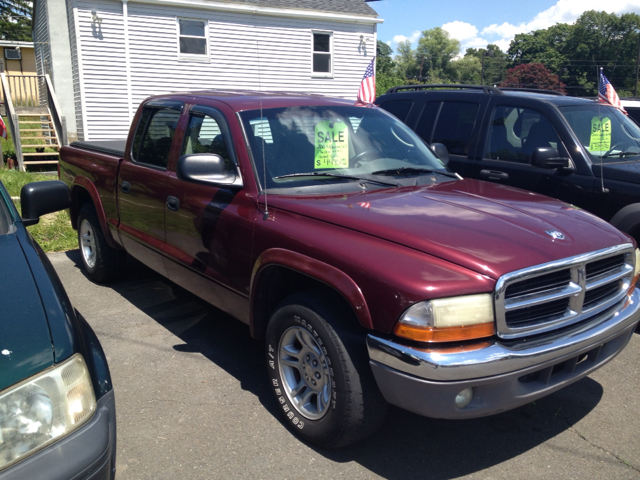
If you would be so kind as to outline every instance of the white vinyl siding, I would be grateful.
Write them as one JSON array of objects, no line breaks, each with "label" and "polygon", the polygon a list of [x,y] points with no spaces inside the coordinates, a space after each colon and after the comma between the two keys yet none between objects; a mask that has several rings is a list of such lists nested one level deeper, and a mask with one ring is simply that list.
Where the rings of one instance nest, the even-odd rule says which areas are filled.
[{"label": "white vinyl siding", "polygon": [[[360,46],[360,34],[375,38],[375,25],[242,14],[192,8],[168,7],[128,1],[129,47],[131,98],[134,111],[142,100],[153,94],[202,89],[255,89],[299,92],[355,99],[362,76],[375,52],[375,42],[365,53]],[[86,141],[126,137],[129,128],[123,22],[121,1],[105,0],[76,0],[78,5],[86,120]],[[179,59],[176,19],[206,19],[210,64]],[[312,32],[332,32],[332,50],[333,78],[318,78],[312,74]],[[100,36],[92,27],[91,9],[102,19]]]}]

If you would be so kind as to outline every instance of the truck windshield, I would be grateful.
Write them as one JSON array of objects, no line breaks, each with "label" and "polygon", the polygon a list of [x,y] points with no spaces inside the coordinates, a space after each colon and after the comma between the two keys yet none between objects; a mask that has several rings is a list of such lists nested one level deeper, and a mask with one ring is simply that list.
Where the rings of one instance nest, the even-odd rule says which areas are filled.
[{"label": "truck windshield", "polygon": [[356,182],[365,182],[375,188],[397,185],[393,179],[395,172],[400,177],[438,174],[451,175],[444,164],[435,156],[422,140],[400,121],[378,109],[344,106],[306,106],[246,111],[240,114],[249,143],[259,182],[263,189],[278,189],[310,185]]},{"label": "truck windshield", "polygon": [[566,119],[590,157],[591,163],[611,163],[625,161],[638,161],[640,157],[640,127],[632,120],[615,108],[604,105],[593,104],[593,105],[570,106],[558,107]]}]

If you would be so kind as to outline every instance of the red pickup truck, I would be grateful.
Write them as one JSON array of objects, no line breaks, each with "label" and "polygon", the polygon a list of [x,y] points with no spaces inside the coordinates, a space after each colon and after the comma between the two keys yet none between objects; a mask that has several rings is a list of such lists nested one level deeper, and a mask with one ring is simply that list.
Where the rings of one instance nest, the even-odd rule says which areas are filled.
[{"label": "red pickup truck", "polygon": [[372,433],[381,424],[388,403],[431,417],[456,419],[489,415],[523,405],[559,389],[599,368],[623,349],[640,319],[639,294],[634,288],[640,267],[635,241],[593,215],[548,197],[504,186],[462,178],[451,172],[409,128],[382,110],[344,100],[292,94],[222,91],[165,95],[149,98],[139,108],[126,141],[78,142],[62,149],[59,175],[72,191],[71,215],[88,277],[101,283],[119,275],[126,253],[250,326],[251,335],[265,341],[265,369],[286,424],[303,439],[328,448],[350,444]]}]

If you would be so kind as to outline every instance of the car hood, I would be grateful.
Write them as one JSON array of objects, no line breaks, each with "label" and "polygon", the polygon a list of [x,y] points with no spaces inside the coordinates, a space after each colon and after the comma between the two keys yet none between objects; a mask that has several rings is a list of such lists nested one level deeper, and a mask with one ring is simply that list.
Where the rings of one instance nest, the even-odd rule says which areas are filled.
[{"label": "car hood", "polygon": [[[487,182],[467,179],[427,186],[376,190],[370,192],[327,196],[269,196],[269,205],[381,238],[449,261],[496,279],[507,272],[621,244],[632,242],[628,237],[595,216],[570,205],[541,195]],[[558,231],[565,237],[559,240],[550,235]]]},{"label": "car hood", "polygon": [[54,355],[48,322],[40,299],[40,295],[33,278],[32,273],[21,246],[15,234],[0,235],[0,384],[0,391],[45,369],[54,364]]}]

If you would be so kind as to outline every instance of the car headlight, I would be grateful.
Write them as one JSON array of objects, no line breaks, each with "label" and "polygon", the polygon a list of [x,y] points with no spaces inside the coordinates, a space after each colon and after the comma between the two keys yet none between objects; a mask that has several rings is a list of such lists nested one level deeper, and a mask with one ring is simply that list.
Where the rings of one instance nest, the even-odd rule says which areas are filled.
[{"label": "car headlight", "polygon": [[32,454],[83,425],[92,416],[96,409],[96,399],[87,367],[81,355],[76,354],[68,360],[0,393],[0,469],[5,468]]},{"label": "car headlight", "polygon": [[491,294],[478,294],[425,301],[415,304],[406,310],[400,318],[393,332],[398,336],[421,342],[446,342],[467,340],[490,336],[495,334],[493,302]]}]

